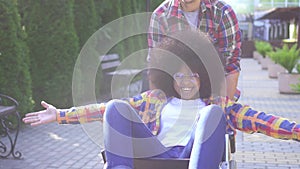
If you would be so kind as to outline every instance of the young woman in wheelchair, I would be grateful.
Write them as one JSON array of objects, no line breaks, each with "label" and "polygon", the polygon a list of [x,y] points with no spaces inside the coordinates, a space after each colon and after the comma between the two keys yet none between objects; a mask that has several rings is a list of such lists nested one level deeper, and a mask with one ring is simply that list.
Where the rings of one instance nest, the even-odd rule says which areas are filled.
[{"label": "young woman in wheelchair", "polygon": [[[259,132],[275,138],[300,140],[300,125],[286,119],[254,110],[248,106],[244,106],[233,100],[217,95],[222,95],[223,78],[217,74],[224,76],[224,72],[218,73],[208,71],[213,65],[206,58],[217,54],[207,37],[199,32],[191,33],[178,33],[171,37],[166,38],[155,48],[151,52],[151,59],[149,65],[149,77],[156,89],[144,92],[132,98],[115,99],[106,103],[94,104],[66,109],[58,109],[45,102],[41,103],[45,110],[27,114],[23,121],[32,125],[38,125],[56,121],[61,124],[79,124],[79,122],[104,121],[104,144],[106,152],[106,168],[118,169],[133,168],[133,158],[190,158],[189,169],[217,169],[223,157],[225,142],[225,132],[239,130],[250,133]],[[186,43],[187,38],[191,43]]]}]

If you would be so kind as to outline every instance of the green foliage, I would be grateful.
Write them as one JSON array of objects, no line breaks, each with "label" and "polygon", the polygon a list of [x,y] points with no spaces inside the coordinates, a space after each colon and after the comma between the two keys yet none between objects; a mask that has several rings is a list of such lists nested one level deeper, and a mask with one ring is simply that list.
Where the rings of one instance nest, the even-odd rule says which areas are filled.
[{"label": "green foliage", "polygon": [[[94,1],[95,0],[74,0],[74,24],[75,28],[79,41],[79,46],[80,52],[84,52],[83,47],[94,33],[96,32],[101,21],[99,17],[97,16],[96,7]],[[82,71],[84,66],[82,60],[77,59],[76,63],[78,67],[74,68],[74,73],[72,74],[76,76],[75,80],[74,78],[72,83],[76,83],[76,84],[77,89],[75,89],[73,84],[73,92],[76,91],[76,95],[79,96],[84,96],[84,91],[82,90],[84,86],[83,81],[84,77],[82,77]],[[84,48],[90,52],[91,53],[95,50],[96,46],[94,46],[89,45],[89,46]],[[73,98],[75,97],[73,94]]]},{"label": "green foliage", "polygon": [[273,51],[267,52],[267,54],[271,59],[273,61],[277,64],[278,63],[281,56],[286,54],[283,52],[287,52],[286,51],[281,49],[282,48],[275,48],[275,50]]},{"label": "green foliage", "polygon": [[[134,0],[117,0],[113,1],[107,0],[94,0],[94,2],[97,14],[97,17],[100,17],[101,23],[99,28],[104,25],[117,19],[120,19],[121,17],[137,13],[146,12],[146,1]],[[110,50],[110,53],[118,53],[122,60],[130,54],[138,50],[142,49],[147,48],[147,40],[146,35],[139,35],[141,36],[130,37],[126,39],[121,39],[122,41],[115,46]],[[105,40],[109,40],[113,37],[118,37],[119,35],[123,35],[125,31],[137,29],[135,28],[139,26],[139,24],[130,25],[130,27],[122,27],[122,25],[128,25],[128,23],[123,23],[125,24],[120,23],[120,27],[118,32],[114,32],[107,28],[104,30],[106,34],[106,37],[98,37],[101,38],[105,38]],[[150,4],[152,5],[152,0]],[[122,20],[119,21],[122,22]]]},{"label": "green foliage", "polygon": [[278,60],[278,63],[285,68],[288,72],[288,73],[292,73],[292,71],[297,64],[300,56],[300,49],[297,49],[297,44],[293,45],[290,49],[286,43],[282,48],[283,49],[277,49],[280,51],[281,55]]},{"label": "green foliage", "polygon": [[[73,68],[80,48],[94,32],[106,24],[123,16],[146,11],[146,1],[136,0],[88,0],[84,1],[78,0],[0,0],[0,28],[1,26],[0,35],[1,39],[0,44],[0,92],[11,96],[17,99],[20,103],[20,112],[26,112],[31,111],[34,103],[37,105],[36,109],[39,109],[39,102],[43,99],[59,107],[69,107],[72,103],[72,82]],[[147,44],[146,33],[125,39],[116,45],[111,51],[120,55],[122,59],[136,51],[147,48]],[[164,0],[153,1],[149,0],[151,3],[150,11],[152,11]],[[116,33],[108,30],[105,38],[108,40]],[[134,29],[137,24],[130,27],[120,27],[119,30]]]},{"label": "green foliage", "polygon": [[96,11],[98,27],[99,28],[103,26],[107,23],[117,18],[117,13],[116,9],[114,9],[113,5],[117,3],[121,0],[110,1],[112,0],[94,0],[95,7]]},{"label": "green foliage", "polygon": [[267,52],[267,54],[270,58],[271,60],[275,62],[275,64],[277,64],[279,59],[281,55],[281,50],[278,50],[278,48],[276,48],[275,51],[273,51]]},{"label": "green foliage", "polygon": [[262,58],[265,58],[267,53],[273,51],[273,49],[271,45],[270,44],[270,43],[263,41],[255,41],[255,47],[258,52],[264,57]]},{"label": "green foliage", "polygon": [[152,1],[154,0],[149,0],[150,2],[150,11],[154,11],[164,0],[158,0]]},{"label": "green foliage", "polygon": [[28,7],[25,12],[24,20],[26,20],[25,25],[28,35],[27,43],[30,49],[31,68],[31,72],[33,83],[33,97],[38,106],[41,101],[44,100],[48,101],[56,106],[64,108],[72,106],[72,78],[74,65],[78,54],[78,38],[74,27],[73,4],[73,0],[53,0],[49,1],[39,0],[27,0]]},{"label": "green foliage", "polygon": [[291,84],[292,91],[293,90],[297,92],[300,92],[300,77],[299,79],[299,83],[295,84]]},{"label": "green foliage", "polygon": [[[125,23],[121,18],[125,16],[137,13],[146,12],[146,1],[136,0],[117,0],[113,1],[105,0],[95,0],[95,5],[97,9],[98,14],[100,14],[101,18],[102,26],[117,19],[120,26],[117,32],[107,27],[105,29],[101,29],[101,31],[104,31],[106,36],[104,37],[99,37],[102,42],[107,40],[108,42],[112,37],[122,40],[110,49],[109,53],[116,53],[120,55],[121,60],[125,59],[126,57],[135,52],[143,49],[147,49],[147,38],[146,34],[133,36],[124,39],[124,34],[125,36],[129,29],[133,31],[139,28],[137,27],[144,23],[138,24],[140,23],[132,24]],[[97,73],[96,84],[101,83],[101,70],[99,69]],[[96,93],[102,93],[106,90],[96,89]],[[145,57],[141,57],[142,60]],[[101,45],[106,45],[104,44],[98,44]]]},{"label": "green foliage", "polygon": [[300,74],[300,63],[298,63],[296,67],[296,71]]},{"label": "green foliage", "polygon": [[97,21],[97,16],[95,7],[94,0],[75,0],[74,3],[74,24],[79,40],[79,45],[81,49],[83,46],[90,37],[97,29],[98,24]]},{"label": "green foliage", "polygon": [[19,103],[19,112],[23,115],[32,109],[33,105],[31,85],[31,77],[29,71],[29,61],[28,48],[24,40],[27,37],[24,31],[21,27],[20,21],[21,21],[18,10],[17,6],[17,2],[14,0],[0,0],[0,38],[1,36],[0,45],[0,93],[8,95],[16,99]]}]

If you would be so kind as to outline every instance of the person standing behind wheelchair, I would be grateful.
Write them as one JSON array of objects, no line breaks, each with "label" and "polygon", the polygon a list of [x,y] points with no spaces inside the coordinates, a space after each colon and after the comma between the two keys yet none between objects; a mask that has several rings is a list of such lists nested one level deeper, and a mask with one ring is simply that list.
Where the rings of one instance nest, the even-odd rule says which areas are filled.
[{"label": "person standing behind wheelchair", "polygon": [[[218,92],[222,96],[222,82],[225,78],[223,73],[223,78],[213,80],[212,74],[207,70],[203,60],[208,55],[217,54],[209,39],[202,32],[177,32],[174,36],[165,38],[153,50],[152,57],[149,64],[149,71],[150,79],[158,89],[149,90],[131,98],[117,99],[112,100],[107,103],[94,104],[66,109],[58,109],[46,102],[42,102],[43,110],[27,114],[23,121],[34,126],[56,121],[60,124],[76,124],[94,121],[104,121],[103,131],[106,160],[105,169],[132,169],[134,165],[134,158],[190,158],[189,169],[217,169],[222,159],[224,151],[226,132],[238,130],[249,133],[261,133],[278,139],[291,139],[300,141],[300,125],[287,119],[262,112],[243,105],[227,97],[217,96]],[[199,44],[191,48],[190,44],[185,43],[186,39],[190,40],[194,43]]]},{"label": "person standing behind wheelchair", "polygon": [[[220,59],[223,63],[226,77],[227,89],[226,93],[229,98],[234,99],[234,95],[239,93],[237,87],[240,69],[241,45],[241,39],[242,33],[239,27],[237,18],[235,12],[229,5],[222,1],[216,0],[166,0],[159,5],[154,11],[151,17],[148,35],[148,42],[149,52],[147,60],[151,59],[151,49],[165,36],[173,32],[181,30],[194,29],[207,33],[209,36],[211,41],[215,46],[219,53]],[[147,74],[144,70],[143,77],[143,84],[142,91],[155,88],[151,81],[147,82]]]}]

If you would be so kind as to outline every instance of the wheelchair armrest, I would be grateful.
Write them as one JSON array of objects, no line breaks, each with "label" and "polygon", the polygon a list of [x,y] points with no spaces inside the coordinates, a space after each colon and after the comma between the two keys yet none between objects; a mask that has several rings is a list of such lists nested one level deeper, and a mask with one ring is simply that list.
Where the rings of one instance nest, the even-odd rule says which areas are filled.
[{"label": "wheelchair armrest", "polygon": [[231,152],[231,153],[235,153],[236,149],[235,140],[235,136],[234,132],[230,132],[229,134],[228,132],[229,137]]},{"label": "wheelchair armrest", "polygon": [[101,155],[104,163],[106,163],[106,159],[105,150],[104,148],[102,151],[101,149]]}]

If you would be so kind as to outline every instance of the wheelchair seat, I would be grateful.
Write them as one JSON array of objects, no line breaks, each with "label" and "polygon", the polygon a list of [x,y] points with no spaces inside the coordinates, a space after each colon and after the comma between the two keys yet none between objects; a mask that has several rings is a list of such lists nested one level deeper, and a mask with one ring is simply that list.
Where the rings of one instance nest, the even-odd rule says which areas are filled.
[{"label": "wheelchair seat", "polygon": [[[159,169],[187,169],[189,164],[189,158],[175,159],[177,158],[135,158],[134,161],[134,169],[154,169],[152,168]],[[236,151],[235,144],[235,137],[233,132],[225,135],[225,139],[226,143],[225,145],[225,149],[222,161],[219,167],[219,169],[236,169],[236,164],[235,160],[233,160],[232,156],[235,152]],[[104,163],[106,163],[105,150],[102,150],[101,152]]]},{"label": "wheelchair seat", "polygon": [[154,169],[152,168],[159,169],[186,169],[188,168],[189,160],[188,158],[180,159],[174,159],[170,158],[166,159],[162,158],[136,158],[138,159],[134,159],[134,168],[137,169]]}]

